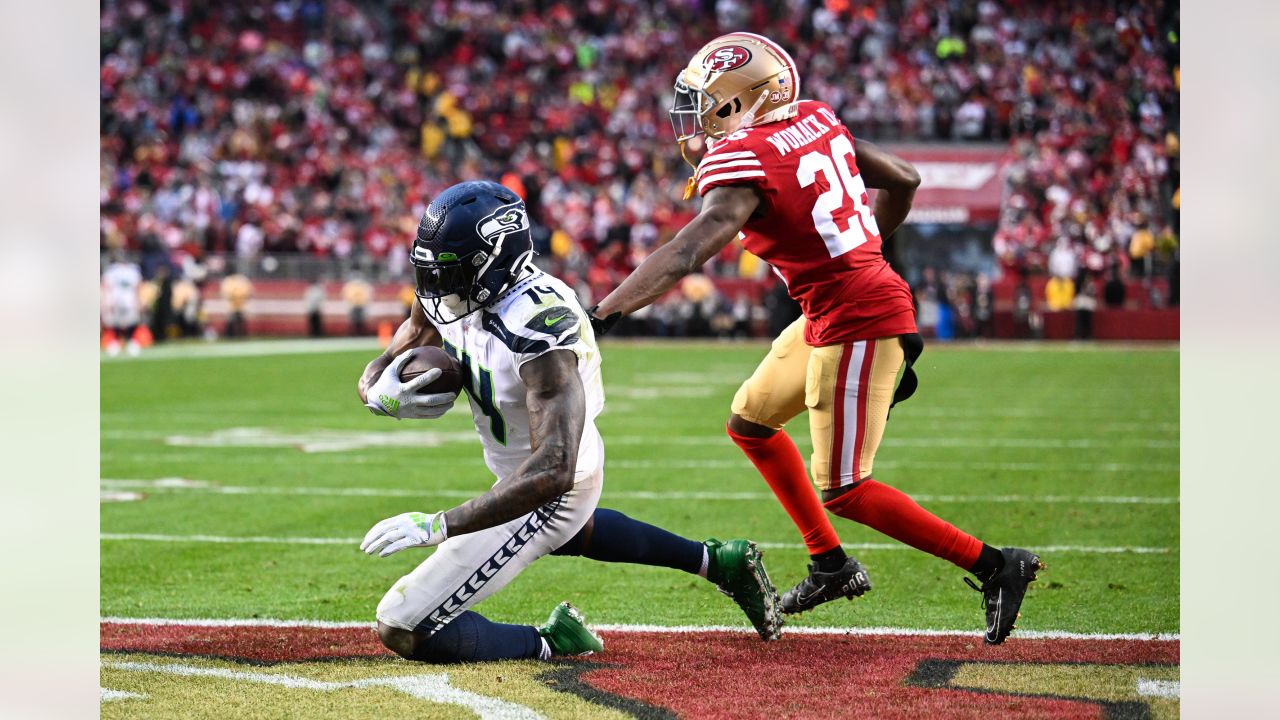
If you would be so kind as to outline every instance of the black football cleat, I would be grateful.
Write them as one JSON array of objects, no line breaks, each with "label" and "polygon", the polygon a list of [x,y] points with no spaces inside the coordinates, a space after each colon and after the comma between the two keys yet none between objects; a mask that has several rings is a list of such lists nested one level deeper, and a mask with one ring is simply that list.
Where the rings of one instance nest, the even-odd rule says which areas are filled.
[{"label": "black football cleat", "polygon": [[1014,628],[1028,585],[1037,579],[1037,572],[1046,568],[1039,556],[1027,550],[1007,547],[1000,549],[1005,561],[1004,568],[979,586],[967,577],[963,579],[971,588],[982,593],[982,606],[985,610],[986,622],[985,643],[992,645],[1002,644]]},{"label": "black football cleat", "polygon": [[852,600],[873,588],[865,570],[856,559],[849,557],[842,568],[832,573],[825,573],[817,571],[814,565],[809,565],[809,575],[784,594],[781,599],[782,613],[787,614],[794,614],[808,611],[821,604],[842,597]]}]

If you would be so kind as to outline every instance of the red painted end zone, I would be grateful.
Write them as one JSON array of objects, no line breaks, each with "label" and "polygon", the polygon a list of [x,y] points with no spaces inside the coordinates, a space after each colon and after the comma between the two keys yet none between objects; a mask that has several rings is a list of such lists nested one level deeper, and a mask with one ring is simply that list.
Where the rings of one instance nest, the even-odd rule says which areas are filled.
[{"label": "red painted end zone", "polygon": [[[745,633],[614,633],[604,633],[607,652],[589,659],[598,666],[583,673],[580,679],[596,690],[672,711],[682,717],[707,718],[808,717],[871,717],[882,718],[973,717],[1101,718],[1105,707],[1086,701],[921,687],[906,682],[927,661],[998,663],[1087,663],[1103,665],[1179,665],[1180,654],[1178,641],[1086,640],[1010,640],[1005,646],[987,647],[976,637],[793,635],[768,645]],[[228,657],[263,662],[389,656],[370,628],[250,627],[102,624],[101,648],[106,651]]]},{"label": "red painted end zone", "polygon": [[907,686],[905,681],[923,660],[998,662],[1134,664],[1179,664],[1179,647],[1176,641],[1012,640],[1001,647],[986,647],[979,638],[916,636],[831,636],[793,635],[767,645],[748,635],[712,634],[690,635],[642,634],[607,634],[607,654],[600,659],[618,667],[593,670],[582,678],[598,689],[674,709],[685,717],[750,718],[768,716],[911,718],[946,717],[1102,717],[1100,705],[1078,701],[1010,696]]},{"label": "red painted end zone", "polygon": [[372,628],[348,628],[156,625],[142,625],[103,623],[100,627],[100,646],[103,651],[156,653],[234,658],[258,662],[290,662],[322,659],[395,656],[384,648]]}]

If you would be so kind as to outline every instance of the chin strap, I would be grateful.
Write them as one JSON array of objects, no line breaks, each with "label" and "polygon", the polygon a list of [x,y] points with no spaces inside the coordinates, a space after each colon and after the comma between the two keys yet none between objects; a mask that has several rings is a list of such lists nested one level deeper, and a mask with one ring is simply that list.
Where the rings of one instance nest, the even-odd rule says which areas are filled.
[{"label": "chin strap", "polygon": [[687,201],[692,198],[696,190],[696,185],[697,165],[690,160],[687,154],[687,139],[678,141],[682,158],[695,172],[689,176],[683,195],[683,200]]},{"label": "chin strap", "polygon": [[752,106],[743,116],[737,128],[750,128],[756,119],[755,114],[763,103],[767,96],[768,91],[762,91],[756,102]]}]

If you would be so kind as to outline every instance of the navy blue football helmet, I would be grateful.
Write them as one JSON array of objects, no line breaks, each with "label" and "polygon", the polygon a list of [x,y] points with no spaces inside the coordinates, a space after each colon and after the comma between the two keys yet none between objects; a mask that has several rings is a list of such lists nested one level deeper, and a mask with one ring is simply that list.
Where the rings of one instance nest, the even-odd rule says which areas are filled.
[{"label": "navy blue football helmet", "polygon": [[[529,218],[524,202],[508,188],[492,181],[469,181],[452,186],[441,193],[430,203],[420,222],[410,259],[415,269],[416,292],[431,320],[440,324],[453,322],[497,301],[500,295],[513,284],[529,263],[533,253]],[[442,304],[448,312],[441,313]]]}]

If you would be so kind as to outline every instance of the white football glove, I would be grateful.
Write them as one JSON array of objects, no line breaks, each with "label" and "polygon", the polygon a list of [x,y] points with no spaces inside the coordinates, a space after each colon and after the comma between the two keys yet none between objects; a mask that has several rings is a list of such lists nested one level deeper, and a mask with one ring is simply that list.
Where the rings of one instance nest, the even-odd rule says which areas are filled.
[{"label": "white football glove", "polygon": [[447,531],[444,512],[433,513],[409,512],[386,519],[378,523],[369,530],[360,546],[361,550],[371,555],[377,552],[383,558],[410,547],[428,547],[437,545],[447,540]]},{"label": "white football glove", "polygon": [[405,351],[392,361],[366,393],[367,401],[365,405],[374,415],[383,415],[399,419],[435,419],[445,414],[453,405],[458,393],[417,393],[419,389],[439,378],[442,373],[440,369],[434,368],[407,382],[401,382],[399,370],[409,357],[410,351]]}]

